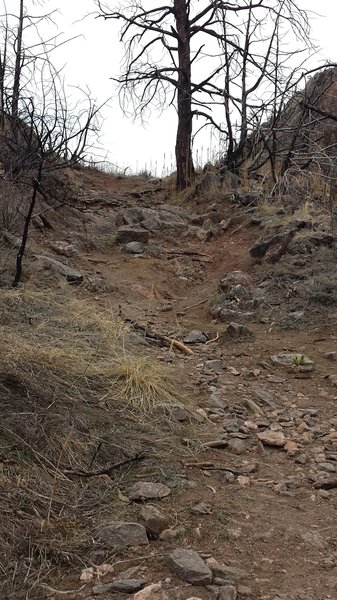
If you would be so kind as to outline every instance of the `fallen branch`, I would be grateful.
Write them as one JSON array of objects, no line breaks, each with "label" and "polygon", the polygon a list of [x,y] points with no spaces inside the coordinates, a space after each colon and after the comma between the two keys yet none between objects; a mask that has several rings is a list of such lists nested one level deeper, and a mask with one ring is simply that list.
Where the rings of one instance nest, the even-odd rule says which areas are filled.
[{"label": "fallen branch", "polygon": [[71,476],[86,477],[90,477],[104,475],[108,475],[114,470],[120,467],[131,463],[136,461],[143,460],[146,456],[145,452],[141,451],[134,456],[114,464],[108,466],[96,471],[72,470],[65,470],[64,473]]},{"label": "fallen branch", "polygon": [[300,221],[293,227],[285,231],[278,233],[270,238],[266,240],[262,240],[258,242],[251,247],[249,251],[250,255],[254,258],[260,258],[264,257],[269,249],[277,244],[280,244],[280,249],[270,258],[271,262],[276,262],[286,251],[288,246],[295,236],[298,231],[299,230],[310,226],[312,224],[305,221]]},{"label": "fallen branch", "polygon": [[136,323],[132,320],[123,317],[120,309],[120,314],[125,322],[131,325],[135,329],[140,331],[144,334],[145,338],[156,341],[167,346],[176,348],[185,354],[193,356],[194,352],[182,342],[179,341],[174,338],[156,333],[148,331],[147,327]]},{"label": "fallen branch", "polygon": [[55,589],[44,583],[41,583],[40,586],[47,591],[54,594],[63,595],[72,595],[80,592],[86,587],[84,583],[81,587],[74,590],[66,590],[64,591]]},{"label": "fallen branch", "polygon": [[209,340],[204,344],[207,345],[208,345],[219,340],[219,333],[217,333],[215,337]]}]

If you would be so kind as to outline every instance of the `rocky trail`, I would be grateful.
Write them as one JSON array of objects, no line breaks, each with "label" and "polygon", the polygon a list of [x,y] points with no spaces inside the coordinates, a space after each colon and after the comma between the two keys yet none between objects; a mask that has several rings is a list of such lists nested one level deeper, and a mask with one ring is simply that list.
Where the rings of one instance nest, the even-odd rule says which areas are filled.
[{"label": "rocky trail", "polygon": [[[89,293],[101,304],[110,306],[129,323],[132,334],[141,338],[145,348],[156,355],[158,361],[172,366],[188,387],[186,408],[177,402],[168,417],[175,435],[163,431],[163,440],[151,439],[151,415],[142,426],[140,444],[144,454],[127,467],[127,476],[119,487],[117,518],[98,507],[92,534],[93,546],[89,560],[77,573],[66,569],[62,577],[42,584],[47,598],[122,600],[126,598],[141,600],[325,600],[337,598],[337,542],[336,517],[337,471],[337,425],[336,402],[337,358],[334,305],[318,303],[309,296],[324,263],[328,280],[335,266],[331,252],[310,240],[309,234],[292,241],[293,247],[277,263],[253,260],[248,251],[264,234],[259,216],[247,210],[247,202],[239,207],[228,197],[215,202],[186,203],[186,209],[169,202],[169,195],[158,182],[117,182],[91,176],[91,206],[85,225],[86,248],[77,253],[84,231],[77,227],[63,237],[59,228],[48,235],[49,252],[82,273]],[[115,476],[93,477],[88,485],[108,487]],[[146,456],[153,440],[155,455]]]}]

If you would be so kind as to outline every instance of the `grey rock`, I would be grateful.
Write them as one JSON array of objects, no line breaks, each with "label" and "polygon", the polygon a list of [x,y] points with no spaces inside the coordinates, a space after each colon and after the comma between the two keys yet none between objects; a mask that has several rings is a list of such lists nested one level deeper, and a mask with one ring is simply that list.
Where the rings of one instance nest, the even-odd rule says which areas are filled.
[{"label": "grey rock", "polygon": [[311,359],[300,353],[281,353],[276,355],[271,356],[272,363],[278,366],[282,366],[287,368],[291,367],[295,367],[297,366],[302,369],[306,371],[312,371],[314,362]]},{"label": "grey rock", "polygon": [[141,510],[140,516],[141,522],[149,533],[153,536],[159,536],[161,532],[169,527],[169,520],[167,516],[155,506],[151,505],[144,505]]},{"label": "grey rock", "polygon": [[212,512],[209,506],[202,502],[193,506],[190,510],[192,514],[199,515],[210,515]]},{"label": "grey rock", "polygon": [[235,587],[231,585],[227,585],[225,586],[221,586],[219,592],[219,600],[237,600],[237,592],[236,587]]},{"label": "grey rock", "polygon": [[123,218],[126,224],[131,226],[138,225],[139,225],[143,218],[143,210],[137,207],[130,207],[125,210],[125,211],[123,215]]},{"label": "grey rock", "polygon": [[302,538],[306,545],[321,550],[325,549],[326,545],[326,544],[323,538],[318,532],[314,531],[309,531],[302,534],[301,535]]},{"label": "grey rock", "polygon": [[333,473],[336,472],[336,467],[332,463],[326,462],[322,462],[324,463],[318,463],[318,468],[324,471]]},{"label": "grey rock", "polygon": [[259,400],[260,400],[266,404],[273,408],[275,407],[275,404],[271,395],[266,391],[262,389],[255,389],[253,392],[254,396]]},{"label": "grey rock", "polygon": [[99,540],[111,546],[129,546],[148,545],[148,539],[145,527],[137,523],[121,523],[123,524],[111,525],[107,525],[99,529],[97,533]]},{"label": "grey rock", "polygon": [[227,580],[231,582],[239,582],[248,578],[249,578],[249,573],[242,569],[228,565],[220,564],[214,559],[212,558],[207,561],[207,564],[211,570],[214,577],[224,579],[222,580]]},{"label": "grey rock", "polygon": [[139,254],[143,253],[145,249],[143,244],[141,242],[137,242],[136,241],[132,242],[128,242],[125,246],[126,251],[127,251],[134,254]]},{"label": "grey rock", "polygon": [[246,450],[246,447],[244,442],[240,439],[236,438],[233,438],[228,440],[228,450],[234,454],[239,455],[243,454]]},{"label": "grey rock", "polygon": [[241,585],[239,585],[237,590],[240,597],[248,597],[252,596],[253,592],[253,591],[250,587]]},{"label": "grey rock", "polygon": [[35,259],[36,259],[44,263],[46,267],[50,268],[66,278],[68,283],[80,283],[84,280],[83,274],[76,270],[54,259],[44,255],[35,255]]},{"label": "grey rock", "polygon": [[134,228],[129,226],[125,226],[119,228],[117,232],[116,239],[116,243],[126,244],[130,242],[136,242],[147,243],[149,239],[149,233],[146,229],[140,228]]},{"label": "grey rock", "polygon": [[213,173],[208,171],[206,171],[199,180],[196,185],[196,189],[197,193],[210,191],[215,190],[220,190],[221,186],[221,181],[220,177]]},{"label": "grey rock", "polygon": [[129,491],[128,496],[131,500],[138,501],[150,499],[160,499],[164,498],[169,495],[171,491],[169,487],[163,484],[150,482],[137,482],[131,487]]},{"label": "grey rock", "polygon": [[110,584],[94,586],[92,591],[94,595],[112,592],[120,592],[128,594],[137,592],[145,587],[147,582],[143,580],[139,579],[129,579],[123,580],[119,579]]},{"label": "grey rock", "polygon": [[282,447],[286,444],[286,439],[284,435],[281,431],[274,431],[268,430],[257,434],[258,439],[265,445],[267,446],[278,447]]},{"label": "grey rock", "polygon": [[249,329],[249,328],[244,325],[243,325],[233,322],[228,325],[227,330],[228,334],[232,337],[246,337],[252,335],[252,333]]},{"label": "grey rock", "polygon": [[222,292],[228,293],[234,286],[240,285],[244,287],[246,291],[253,287],[253,282],[250,276],[245,273],[241,271],[234,271],[227,273],[222,276],[219,281],[219,287]]},{"label": "grey rock", "polygon": [[205,363],[205,367],[210,370],[213,371],[218,374],[222,374],[224,370],[224,365],[222,360],[220,359],[214,359],[210,360],[207,360]]},{"label": "grey rock", "polygon": [[212,573],[196,551],[188,549],[176,549],[167,556],[167,563],[171,570],[181,579],[195,585],[207,585],[212,583]]},{"label": "grey rock", "polygon": [[219,598],[219,586],[215,585],[207,585],[206,588],[207,592],[208,591],[216,597],[214,598]]},{"label": "grey rock", "polygon": [[198,330],[192,330],[185,336],[183,341],[186,343],[194,344],[195,343],[205,343],[208,339],[206,335],[202,331]]},{"label": "grey rock", "polygon": [[331,352],[327,352],[325,355],[326,358],[331,361],[337,361],[337,351],[329,351]]}]

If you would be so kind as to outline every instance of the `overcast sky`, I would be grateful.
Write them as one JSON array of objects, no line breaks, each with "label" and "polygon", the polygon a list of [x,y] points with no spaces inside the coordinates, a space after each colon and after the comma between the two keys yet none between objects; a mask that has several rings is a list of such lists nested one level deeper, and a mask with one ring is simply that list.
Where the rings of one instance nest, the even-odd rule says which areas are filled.
[{"label": "overcast sky", "polygon": [[[101,133],[101,144],[110,161],[122,168],[130,166],[133,171],[147,169],[160,176],[163,163],[169,168],[173,160],[175,131],[175,114],[172,109],[161,114],[153,112],[148,124],[142,125],[124,117],[119,105],[114,84],[110,78],[117,75],[123,50],[118,42],[117,30],[112,21],[106,21],[89,16],[83,20],[84,16],[96,10],[94,0],[45,0],[44,7],[40,7],[39,11],[58,9],[58,13],[54,18],[60,32],[64,32],[65,37],[80,36],[58,52],[57,61],[64,66],[67,82],[75,86],[88,86],[93,96],[100,102],[110,97],[109,106],[104,109],[104,121]],[[310,17],[313,38],[322,49],[317,58],[317,63],[327,59],[337,62],[336,40],[337,0],[297,0],[302,7],[316,13]],[[207,147],[214,144],[209,134],[202,139],[203,151],[203,162],[207,160]],[[12,11],[19,4],[18,0],[6,0]],[[34,0],[27,0],[28,7]],[[110,0],[111,7],[115,0]],[[45,32],[39,31],[42,37]]]}]

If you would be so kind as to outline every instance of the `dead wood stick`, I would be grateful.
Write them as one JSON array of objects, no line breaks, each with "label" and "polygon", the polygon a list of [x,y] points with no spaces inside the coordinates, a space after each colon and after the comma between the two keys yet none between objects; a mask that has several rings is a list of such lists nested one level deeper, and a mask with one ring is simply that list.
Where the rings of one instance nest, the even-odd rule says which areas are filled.
[{"label": "dead wood stick", "polygon": [[136,461],[143,460],[146,456],[145,452],[141,451],[134,456],[114,464],[110,465],[99,470],[94,471],[74,470],[65,470],[64,472],[68,475],[76,476],[81,477],[88,477],[104,475],[108,475],[114,470],[120,467],[131,463]]},{"label": "dead wood stick", "polygon": [[66,590],[64,591],[55,589],[44,583],[41,583],[40,586],[46,590],[54,594],[63,595],[72,595],[80,592],[86,587],[84,583],[81,587],[74,590]]},{"label": "dead wood stick", "polygon": [[162,336],[162,340],[168,345],[174,347],[175,347],[184,353],[190,355],[194,354],[194,352],[184,344],[176,339],[165,336]]},{"label": "dead wood stick", "polygon": [[228,446],[228,442],[226,440],[222,439],[217,439],[219,440],[215,440],[203,443],[203,447],[210,448],[224,448]]},{"label": "dead wood stick", "polygon": [[183,251],[178,250],[174,251],[166,251],[167,254],[173,255],[177,255],[196,256],[204,257],[212,259],[212,256],[209,255],[205,253],[203,253],[196,251]]},{"label": "dead wood stick", "polygon": [[219,340],[219,336],[220,338],[218,331],[216,335],[214,338],[213,338],[209,340],[204,344],[207,345],[208,345]]},{"label": "dead wood stick", "polygon": [[192,463],[184,463],[184,466],[188,467],[205,468],[214,466],[214,463],[212,462],[196,462]]},{"label": "dead wood stick", "polygon": [[185,311],[191,308],[193,308],[205,303],[206,302],[209,300],[209,297],[198,302],[183,308],[182,307],[182,311]]},{"label": "dead wood stick", "polygon": [[182,352],[188,355],[194,354],[194,352],[183,343],[179,341],[174,338],[157,333],[153,333],[147,330],[145,326],[138,324],[131,320],[124,317],[124,322],[131,324],[135,329],[143,332],[146,338],[154,340],[166,345],[176,348]]}]

